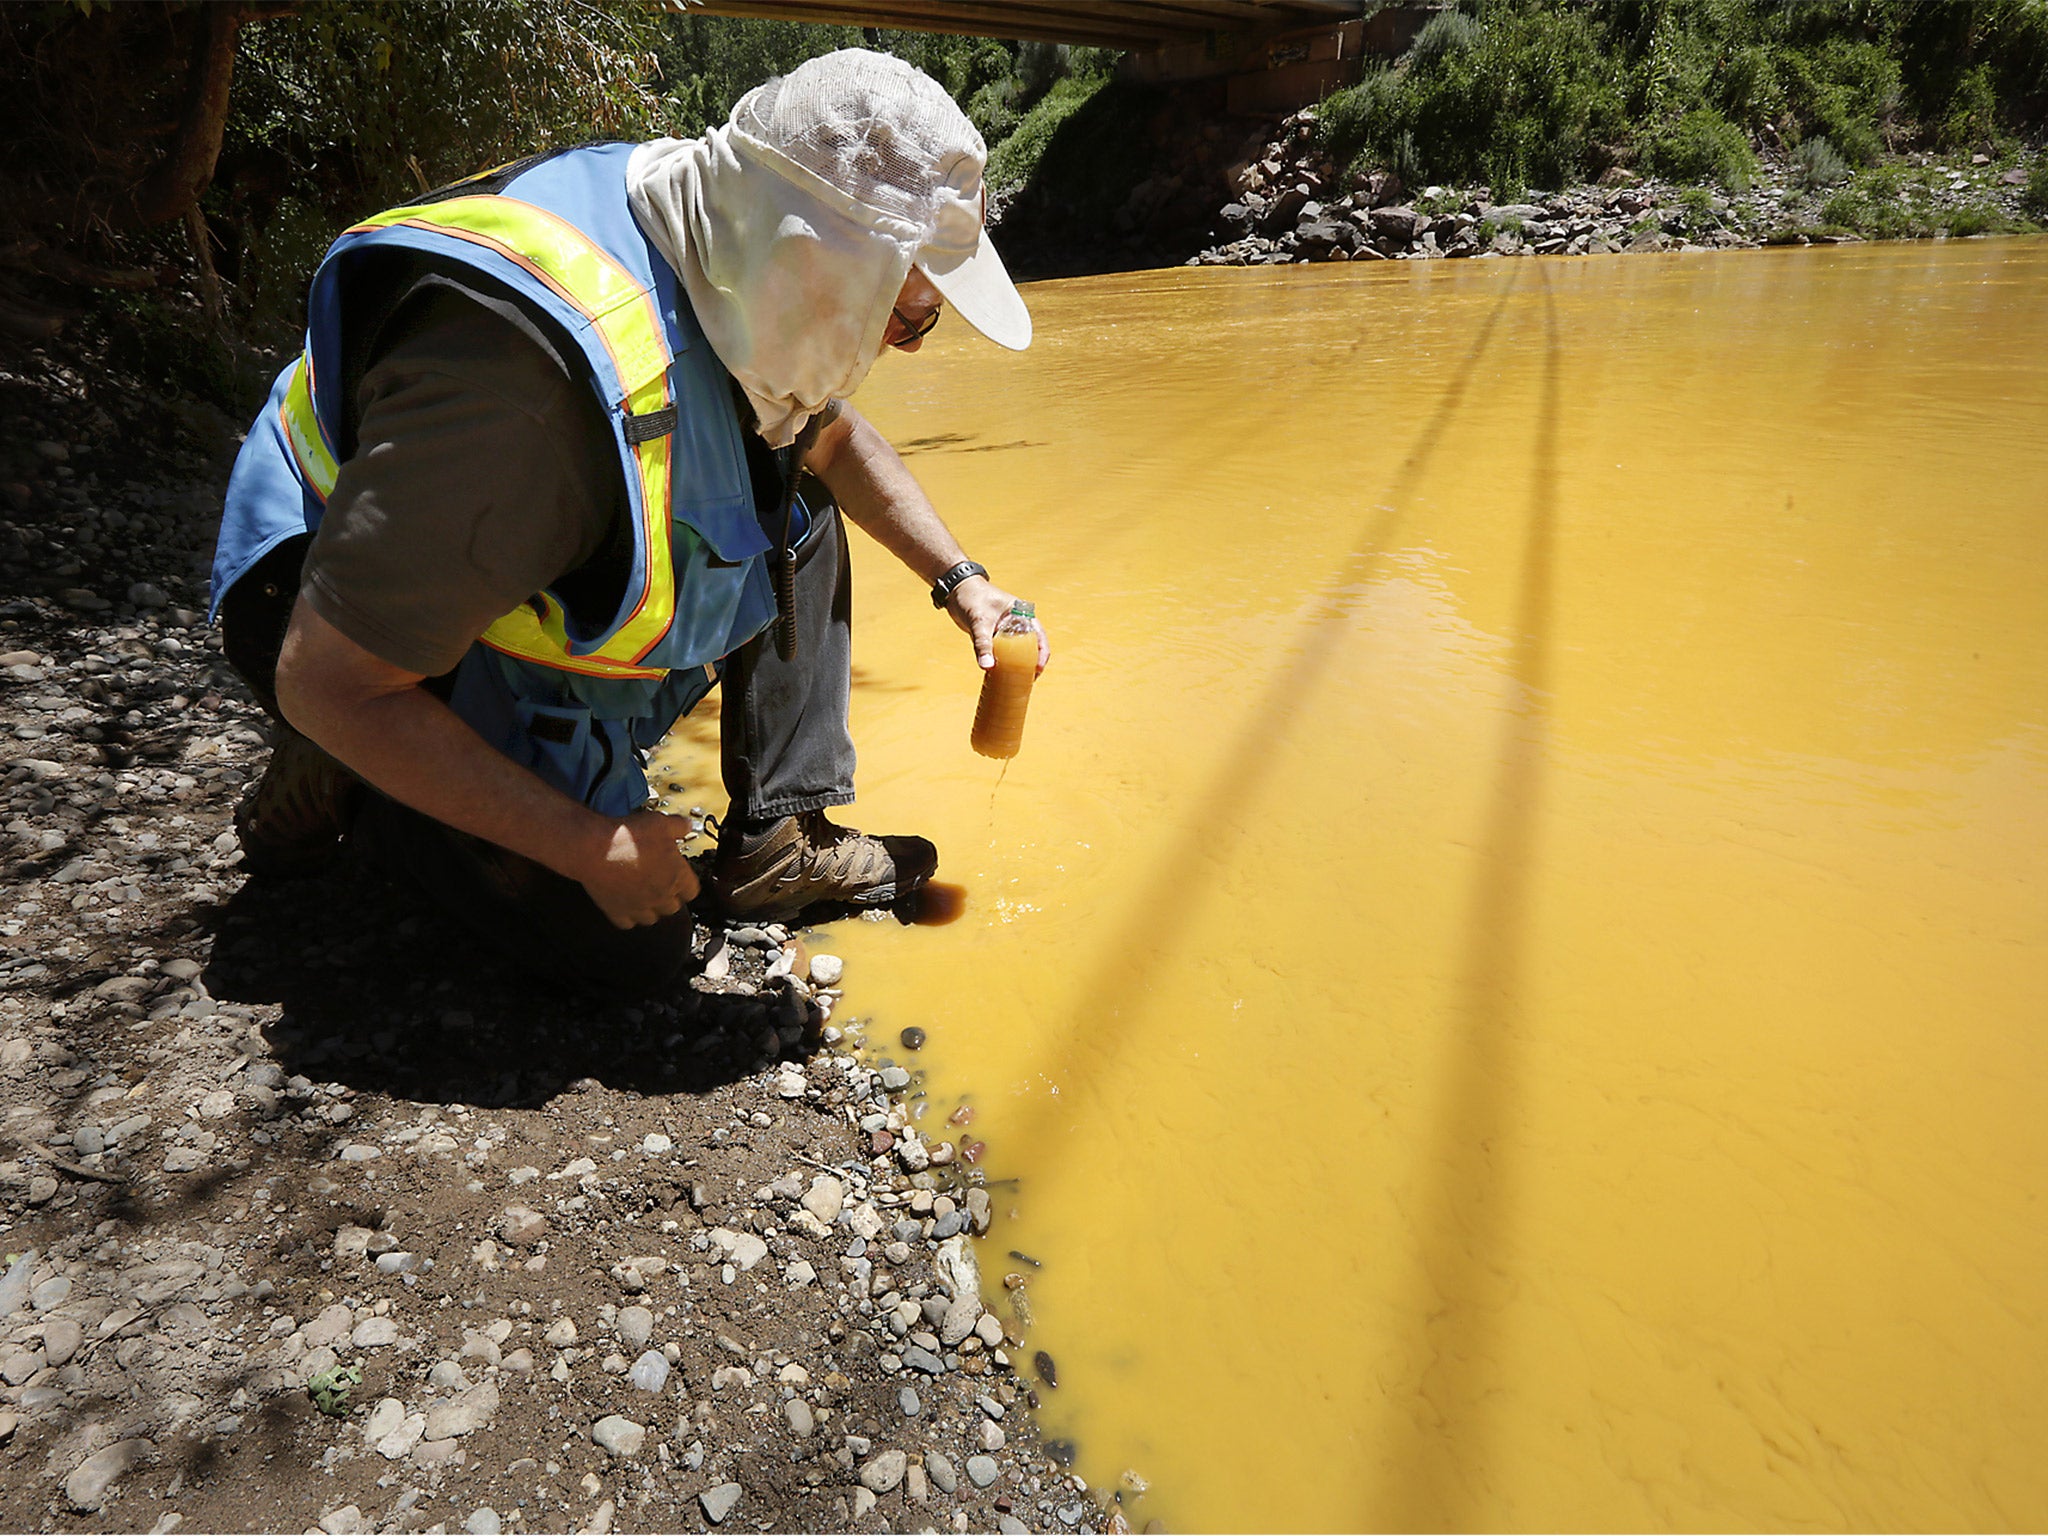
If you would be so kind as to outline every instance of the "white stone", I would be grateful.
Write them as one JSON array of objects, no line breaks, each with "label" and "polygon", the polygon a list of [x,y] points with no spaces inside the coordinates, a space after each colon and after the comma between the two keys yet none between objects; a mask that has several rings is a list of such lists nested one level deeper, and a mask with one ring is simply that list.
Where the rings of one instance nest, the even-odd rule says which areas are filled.
[{"label": "white stone", "polygon": [[629,1373],[629,1382],[637,1390],[651,1394],[659,1394],[666,1384],[670,1370],[669,1362],[660,1351],[648,1350],[635,1361]]},{"label": "white stone", "polygon": [[822,953],[812,957],[808,972],[811,983],[816,986],[827,987],[837,986],[843,977],[844,963],[840,957]]},{"label": "white stone", "polygon": [[618,1415],[607,1415],[595,1424],[592,1431],[592,1440],[615,1457],[630,1458],[638,1456],[644,1444],[647,1432],[645,1426]]},{"label": "white stone", "polygon": [[948,1348],[956,1346],[973,1333],[983,1311],[978,1296],[968,1295],[960,1297],[949,1304],[940,1321],[938,1332],[941,1340]]},{"label": "white stone", "polygon": [[60,1367],[68,1363],[77,1352],[83,1341],[83,1329],[79,1323],[69,1317],[54,1317],[43,1323],[43,1351],[47,1364],[52,1367]]},{"label": "white stone", "polygon": [[638,1350],[644,1348],[650,1340],[654,1324],[654,1314],[646,1307],[635,1305],[622,1308],[618,1313],[616,1327],[621,1341],[630,1349]]},{"label": "white stone", "polygon": [[148,1457],[154,1448],[149,1440],[137,1438],[120,1441],[106,1447],[81,1462],[68,1476],[65,1483],[65,1497],[75,1510],[88,1513],[99,1509],[113,1483]]},{"label": "white stone", "polygon": [[908,1466],[908,1457],[903,1451],[891,1449],[876,1454],[861,1469],[859,1478],[862,1485],[878,1494],[891,1491],[901,1483]]},{"label": "white stone", "polygon": [[374,1449],[382,1456],[391,1461],[403,1460],[412,1453],[424,1438],[425,1414],[415,1412],[406,1415],[397,1427],[374,1443]]},{"label": "white stone", "polygon": [[707,1520],[714,1524],[722,1523],[738,1503],[744,1491],[741,1485],[735,1482],[727,1482],[710,1487],[700,1495],[700,1504]]},{"label": "white stone", "polygon": [[756,1234],[736,1232],[725,1228],[713,1228],[709,1235],[723,1257],[742,1271],[750,1270],[768,1255],[766,1241]]},{"label": "white stone", "polygon": [[348,1337],[355,1324],[353,1313],[346,1304],[336,1303],[327,1307],[302,1329],[302,1336],[309,1349],[333,1345]]},{"label": "white stone", "polygon": [[437,1405],[426,1414],[423,1429],[426,1440],[439,1440],[459,1438],[487,1426],[499,1408],[499,1391],[494,1383],[486,1381],[444,1404]]},{"label": "white stone", "polygon": [[364,1421],[363,1434],[366,1443],[375,1445],[400,1427],[406,1417],[403,1401],[393,1397],[387,1397],[380,1400],[372,1409]]},{"label": "white stone", "polygon": [[803,1208],[828,1227],[836,1221],[844,1207],[846,1190],[843,1181],[831,1174],[820,1174],[813,1179],[810,1188],[801,1201]]}]

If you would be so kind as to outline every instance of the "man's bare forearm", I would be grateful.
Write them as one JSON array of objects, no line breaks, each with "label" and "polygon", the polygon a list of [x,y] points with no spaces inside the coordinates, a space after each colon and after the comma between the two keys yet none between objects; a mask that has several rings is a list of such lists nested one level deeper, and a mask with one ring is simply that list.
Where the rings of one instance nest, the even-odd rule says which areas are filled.
[{"label": "man's bare forearm", "polygon": [[278,667],[278,695],[281,708],[293,725],[382,792],[440,822],[505,847],[578,881],[599,860],[614,823],[571,800],[485,742],[442,701],[395,668],[383,680],[330,664],[334,650],[349,643],[302,603]]},{"label": "man's bare forearm", "polygon": [[[968,558],[894,448],[849,404],[819,438],[809,462],[849,518],[928,584]],[[992,641],[997,623],[1009,612],[1014,596],[985,577],[973,576],[953,587],[944,606],[950,618],[972,640],[980,667],[993,665]],[[1041,629],[1040,670],[1051,654]]]},{"label": "man's bare forearm", "polygon": [[968,557],[894,448],[849,404],[834,423],[822,433],[809,461],[812,469],[832,492],[845,514],[927,584]]}]

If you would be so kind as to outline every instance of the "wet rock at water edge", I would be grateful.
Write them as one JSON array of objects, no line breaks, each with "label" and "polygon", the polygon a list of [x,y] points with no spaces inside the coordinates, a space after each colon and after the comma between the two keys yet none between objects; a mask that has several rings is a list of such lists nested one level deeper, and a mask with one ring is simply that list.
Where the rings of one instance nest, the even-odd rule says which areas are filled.
[{"label": "wet rock at water edge", "polygon": [[1059,1384],[1056,1363],[1048,1351],[1040,1350],[1034,1354],[1034,1366],[1040,1378],[1048,1388],[1057,1388]]},{"label": "wet rock at water edge", "polygon": [[[905,1050],[916,1051],[921,1050],[927,1041],[927,1032],[919,1026],[911,1026],[904,1029],[899,1036],[900,1041]],[[904,1082],[895,1086],[907,1086],[907,1073]]]}]

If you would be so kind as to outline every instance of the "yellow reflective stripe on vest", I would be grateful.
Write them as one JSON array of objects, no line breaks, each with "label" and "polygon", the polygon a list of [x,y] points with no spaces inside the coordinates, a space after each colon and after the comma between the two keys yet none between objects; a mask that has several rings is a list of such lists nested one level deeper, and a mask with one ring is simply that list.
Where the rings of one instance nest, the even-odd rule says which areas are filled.
[{"label": "yellow reflective stripe on vest", "polygon": [[535,596],[543,611],[537,614],[532,603],[522,605],[493,623],[480,638],[484,644],[500,652],[554,668],[600,678],[621,679],[657,679],[666,675],[664,669],[643,667],[604,659],[601,655],[579,656],[570,654],[562,608],[543,593]]},{"label": "yellow reflective stripe on vest", "polygon": [[322,502],[330,495],[338,475],[338,466],[326,441],[313,404],[312,385],[312,364],[309,354],[302,353],[294,368],[279,410],[280,424],[300,472]]},{"label": "yellow reflective stripe on vest", "polygon": [[[503,195],[484,195],[383,212],[354,227],[359,231],[404,226],[438,233],[489,249],[522,267],[590,321],[626,393],[623,406],[635,416],[660,411],[671,403],[667,372],[671,354],[654,296],[614,259],[567,221],[534,205]],[[655,677],[662,671],[637,666],[669,630],[676,607],[669,524],[673,440],[667,434],[634,446],[645,577],[632,612],[596,653],[571,656],[558,605],[546,601],[550,623],[524,605],[494,623],[483,638],[497,649],[547,665],[606,676]]]}]

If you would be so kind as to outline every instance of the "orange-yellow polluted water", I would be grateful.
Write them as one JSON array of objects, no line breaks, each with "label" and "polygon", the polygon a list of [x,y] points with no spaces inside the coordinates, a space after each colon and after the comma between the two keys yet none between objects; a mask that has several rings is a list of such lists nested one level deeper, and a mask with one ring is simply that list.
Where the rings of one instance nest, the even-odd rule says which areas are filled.
[{"label": "orange-yellow polluted water", "polygon": [[[965,909],[943,927],[839,922],[815,944],[847,958],[841,1014],[881,1053],[911,1024],[927,1030],[928,1133],[967,1099],[998,1216],[979,1253],[994,1306],[1006,1271],[1029,1273],[1030,1341],[1058,1361],[1041,1417],[1136,1528],[2038,1528],[2048,1523],[2048,282],[2048,241],[1981,240],[1841,250],[1150,273],[1030,287],[1037,341],[1015,356],[954,333],[879,368],[859,397],[999,586],[1036,601],[1055,648],[1001,796],[967,740],[979,678],[970,649],[904,570],[857,535],[854,728],[862,765],[853,825],[933,836]],[[719,804],[708,714],[675,739],[694,799]]]}]

